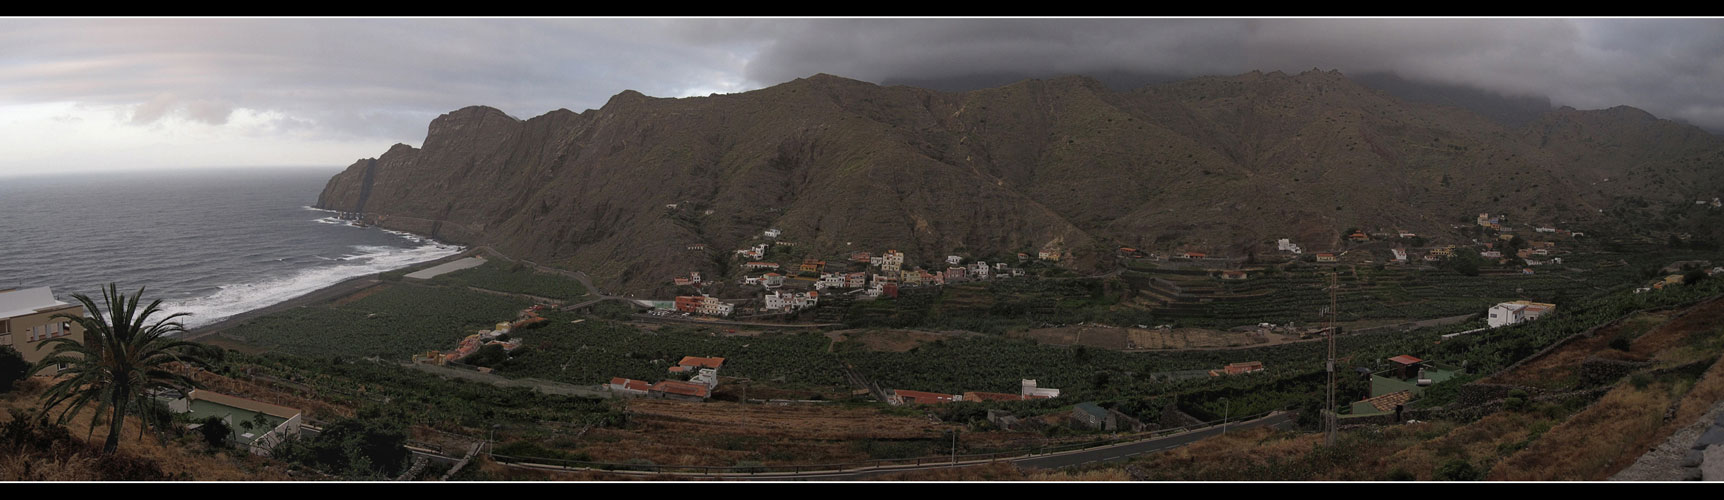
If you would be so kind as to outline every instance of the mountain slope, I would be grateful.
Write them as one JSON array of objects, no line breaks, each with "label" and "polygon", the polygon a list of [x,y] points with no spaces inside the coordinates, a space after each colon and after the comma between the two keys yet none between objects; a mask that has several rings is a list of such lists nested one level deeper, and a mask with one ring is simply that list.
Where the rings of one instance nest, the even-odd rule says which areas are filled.
[{"label": "mountain slope", "polygon": [[[666,100],[626,90],[595,111],[554,111],[525,121],[486,107],[469,107],[434,119],[422,149],[399,145],[375,159],[361,160],[329,182],[319,207],[372,214],[384,225],[464,243],[489,244],[511,255],[584,269],[607,289],[638,293],[666,292],[669,278],[695,270],[714,277],[729,271],[729,251],[755,243],[761,230],[775,226],[812,257],[896,248],[926,267],[950,252],[992,260],[1058,243],[1074,257],[1063,265],[1093,269],[1113,245],[1235,253],[1283,236],[1317,249],[1336,245],[1344,228],[1399,228],[1437,236],[1477,212],[1508,213],[1514,221],[1557,222],[1587,217],[1627,196],[1654,201],[1680,201],[1718,192],[1724,140],[1626,107],[1599,111],[1556,110],[1517,130],[1460,108],[1401,101],[1332,72],[1207,77],[1117,93],[1088,77],[1025,81],[1002,87],[961,93],[873,85],[823,74],[748,93]],[[685,249],[696,242],[708,245],[705,253]]]}]

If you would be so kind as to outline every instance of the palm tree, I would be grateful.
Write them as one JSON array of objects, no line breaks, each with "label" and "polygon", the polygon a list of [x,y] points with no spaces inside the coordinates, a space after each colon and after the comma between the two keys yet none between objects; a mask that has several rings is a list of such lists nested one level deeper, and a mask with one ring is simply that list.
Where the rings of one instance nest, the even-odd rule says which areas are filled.
[{"label": "palm tree", "polygon": [[[141,310],[137,307],[143,288],[130,298],[119,292],[115,284],[110,284],[103,292],[106,307],[100,310],[87,295],[74,294],[88,312],[88,317],[61,314],[54,317],[78,322],[85,330],[82,342],[68,337],[49,339],[42,347],[53,346],[53,350],[35,366],[32,373],[37,373],[58,365],[68,366],[57,374],[62,378],[45,392],[43,404],[44,418],[56,407],[63,404],[56,423],[62,425],[92,402],[97,403],[95,415],[111,410],[110,429],[103,451],[111,454],[117,449],[124,417],[128,412],[148,407],[157,389],[172,388],[184,392],[197,384],[189,377],[171,370],[169,364],[178,362],[207,367],[199,352],[203,349],[199,344],[165,337],[171,333],[185,331],[182,324],[175,320],[190,313],[171,314],[151,324],[150,317],[160,312],[160,300],[155,300]],[[144,425],[162,425],[154,419],[145,418]],[[92,417],[91,430],[98,424]]]}]

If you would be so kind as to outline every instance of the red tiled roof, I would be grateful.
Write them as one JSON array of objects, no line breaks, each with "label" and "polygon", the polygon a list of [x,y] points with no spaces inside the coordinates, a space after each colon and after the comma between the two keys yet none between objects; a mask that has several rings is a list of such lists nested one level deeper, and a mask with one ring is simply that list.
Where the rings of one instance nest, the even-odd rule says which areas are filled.
[{"label": "red tiled roof", "polygon": [[1019,394],[998,393],[984,392],[965,392],[963,395],[965,401],[1016,401],[1026,399],[1023,395]]},{"label": "red tiled roof", "polygon": [[724,362],[724,358],[716,357],[706,357],[686,356],[678,362],[678,365],[686,367],[689,366],[694,366],[717,369],[721,367]]},{"label": "red tiled roof", "polygon": [[651,387],[651,391],[672,394],[691,396],[695,396],[705,398],[709,396],[707,387],[703,385],[677,381],[670,381],[669,380],[659,382]]},{"label": "red tiled roof", "polygon": [[626,389],[643,391],[647,391],[651,389],[650,385],[643,381],[619,377],[611,379],[610,385],[615,386],[621,386]]},{"label": "red tiled roof", "polygon": [[1420,359],[1409,355],[1401,355],[1388,359],[1390,361],[1406,365],[1411,365],[1424,361]]},{"label": "red tiled roof", "polygon": [[953,395],[900,389],[893,392],[908,403],[927,404],[952,402]]},{"label": "red tiled roof", "polygon": [[1380,411],[1393,411],[1396,406],[1403,405],[1412,399],[1411,391],[1404,390],[1367,399],[1366,402]]}]

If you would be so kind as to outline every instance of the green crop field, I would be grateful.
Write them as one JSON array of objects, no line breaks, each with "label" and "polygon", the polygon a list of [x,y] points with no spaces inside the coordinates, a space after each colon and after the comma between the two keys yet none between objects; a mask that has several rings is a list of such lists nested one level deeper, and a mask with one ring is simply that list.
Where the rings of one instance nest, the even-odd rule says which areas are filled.
[{"label": "green crop field", "polygon": [[446,350],[455,347],[459,340],[481,329],[488,329],[500,322],[514,320],[519,311],[532,305],[528,301],[455,288],[396,284],[348,303],[301,307],[249,320],[223,333],[251,344],[290,354],[317,357],[340,356],[363,357],[376,356],[405,361],[413,354],[429,350]]},{"label": "green crop field", "polygon": [[587,290],[575,279],[555,274],[537,272],[524,264],[503,262],[499,260],[488,260],[482,265],[438,276],[432,279],[432,283],[467,286],[499,291],[525,294],[566,301],[587,295]]}]

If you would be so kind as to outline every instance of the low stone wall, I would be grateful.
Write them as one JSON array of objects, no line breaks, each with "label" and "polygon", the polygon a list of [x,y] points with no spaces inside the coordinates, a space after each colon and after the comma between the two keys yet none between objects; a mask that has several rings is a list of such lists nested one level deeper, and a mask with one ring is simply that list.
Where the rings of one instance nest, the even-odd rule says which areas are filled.
[{"label": "low stone wall", "polygon": [[1651,362],[1641,361],[1614,360],[1595,357],[1588,357],[1578,367],[1580,386],[1588,387],[1611,384],[1625,376],[1651,364]]}]

